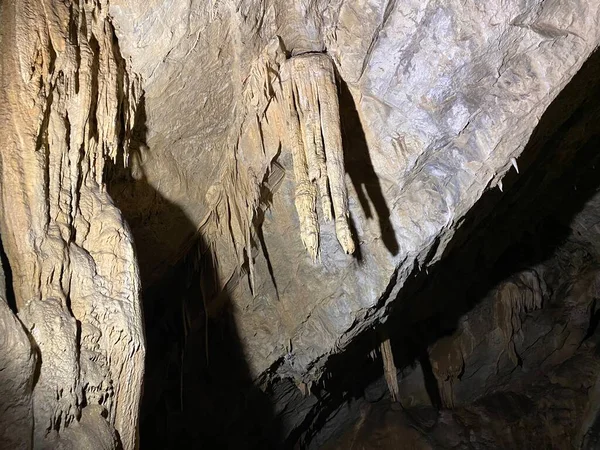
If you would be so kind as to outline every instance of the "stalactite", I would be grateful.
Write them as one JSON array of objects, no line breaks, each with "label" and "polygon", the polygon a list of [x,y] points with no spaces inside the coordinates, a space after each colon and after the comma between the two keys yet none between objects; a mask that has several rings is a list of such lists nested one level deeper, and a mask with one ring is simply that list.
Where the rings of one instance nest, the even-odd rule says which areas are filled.
[{"label": "stalactite", "polygon": [[[508,281],[504,283],[497,289],[496,296],[496,300],[494,305],[495,311],[495,320],[499,328],[502,332],[505,343],[506,353],[516,367],[519,363],[519,356],[516,349],[514,338],[520,333],[522,324],[522,314],[527,313],[542,308],[543,302],[543,285],[538,275],[534,270],[522,272],[516,275],[513,280]],[[498,364],[500,359],[501,355],[498,358]]]},{"label": "stalactite", "polygon": [[128,72],[127,64],[120,54],[108,12],[108,0],[43,2],[12,2],[4,7],[0,42],[4,56],[0,95],[3,111],[0,117],[2,212],[0,222],[3,242],[14,276],[14,288],[19,315],[41,352],[40,374],[34,390],[35,448],[54,448],[76,428],[81,435],[80,418],[87,417],[88,430],[107,427],[107,443],[97,443],[102,448],[114,448],[113,436],[119,435],[123,449],[133,449],[136,445],[138,410],[143,372],[144,344],[139,296],[139,275],[129,229],[107,194],[103,180],[106,161],[128,160],[128,146],[140,92],[140,79]]},{"label": "stalactite", "polygon": [[[292,153],[295,184],[295,204],[298,215],[301,240],[313,262],[319,258],[320,230],[317,205],[320,201],[323,220],[329,221],[334,217],[337,238],[343,250],[350,255],[356,248],[349,226],[349,214],[336,82],[333,62],[327,55],[319,53],[304,54],[287,59],[283,43],[275,36],[249,69],[241,92],[242,104],[238,109],[242,115],[234,129],[240,131],[230,139],[234,143],[228,151],[230,158],[219,182],[212,187],[207,195],[209,212],[199,229],[211,248],[215,248],[214,242],[222,237],[229,242],[230,252],[234,254],[238,267],[248,266],[250,287],[254,291],[254,272],[252,251],[255,228],[262,226],[255,221],[261,202],[260,193],[262,187],[267,185],[271,169],[280,149]],[[231,274],[224,274],[224,279],[229,279]]]},{"label": "stalactite", "polygon": [[316,204],[317,200],[316,189],[309,177],[309,168],[307,158],[304,148],[301,133],[300,119],[296,108],[294,104],[295,99],[292,83],[284,81],[284,107],[287,113],[288,141],[288,145],[292,153],[294,169],[294,175],[296,183],[295,200],[296,209],[298,213],[300,225],[300,236],[305,247],[313,260],[317,258],[319,247],[319,226],[318,217],[316,213]]},{"label": "stalactite", "polygon": [[465,367],[463,352],[461,345],[462,334],[447,336],[440,339],[434,344],[430,350],[429,355],[433,372],[438,384],[439,391],[443,407],[448,408],[454,408],[455,404],[454,399],[454,385],[460,378]]},{"label": "stalactite", "polygon": [[355,247],[348,221],[349,214],[339,113],[339,106],[333,64],[330,58],[324,54],[305,54],[288,59],[282,69],[282,83],[284,87],[284,100],[286,104],[288,130],[290,138],[290,146],[294,155],[294,171],[298,187],[296,205],[301,224],[301,237],[313,259],[317,258],[319,229],[316,217],[315,185],[318,189],[324,220],[330,220],[333,205],[337,238],[344,251],[349,254],[354,253]]},{"label": "stalactite", "polygon": [[394,361],[392,348],[390,338],[385,338],[380,345],[384,369],[384,376],[393,402],[399,401],[399,388],[397,376],[397,370]]}]

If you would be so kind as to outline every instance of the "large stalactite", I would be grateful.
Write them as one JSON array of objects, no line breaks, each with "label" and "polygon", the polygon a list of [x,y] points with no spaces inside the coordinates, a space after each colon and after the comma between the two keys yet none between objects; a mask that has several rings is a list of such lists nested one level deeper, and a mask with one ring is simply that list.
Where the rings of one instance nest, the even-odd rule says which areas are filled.
[{"label": "large stalactite", "polygon": [[3,106],[0,118],[2,213],[0,224],[3,244],[12,270],[14,295],[19,318],[30,335],[37,354],[38,373],[32,393],[34,448],[57,448],[67,442],[78,448],[92,442],[99,448],[136,448],[137,424],[144,363],[144,338],[139,293],[139,276],[130,232],[120,213],[107,194],[103,179],[106,161],[126,162],[130,135],[136,106],[140,94],[139,79],[132,75],[120,53],[105,1],[39,2],[18,1],[2,4],[2,72],[0,102]]}]

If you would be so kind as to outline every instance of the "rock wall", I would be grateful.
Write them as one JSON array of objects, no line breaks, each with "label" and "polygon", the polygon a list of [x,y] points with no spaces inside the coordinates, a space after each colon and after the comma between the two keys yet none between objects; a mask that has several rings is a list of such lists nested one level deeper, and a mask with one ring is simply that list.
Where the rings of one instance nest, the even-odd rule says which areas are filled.
[{"label": "rock wall", "polygon": [[[15,424],[25,447],[135,448],[145,352],[139,279],[148,287],[160,281],[185,254],[202,267],[201,296],[203,311],[214,318],[229,307],[252,380],[290,378],[305,392],[321,377],[326,363],[365,331],[386,320],[391,307],[411,299],[399,296],[409,278],[432,267],[457,243],[455,237],[469,211],[486,191],[512,187],[503,181],[509,170],[519,172],[520,155],[546,109],[599,45],[600,5],[590,1],[525,0],[479,4],[448,0],[414,2],[348,0],[283,2],[278,0],[151,1],[111,0],[53,2],[24,0],[0,4],[0,82],[1,234],[11,273],[13,305],[0,300],[0,322],[8,337],[1,348],[15,347],[0,362],[11,382],[0,419]],[[457,377],[466,366],[465,353],[447,340],[435,367],[446,406],[457,403]],[[503,305],[501,331],[510,361],[518,360],[520,350],[514,338],[523,327],[514,317],[541,309],[538,297]],[[182,317],[186,334],[203,314]]]},{"label": "rock wall", "polygon": [[[410,2],[379,1],[297,2],[291,4],[265,0],[198,2],[164,2],[157,0],[141,6],[135,1],[117,0],[110,3],[122,48],[144,79],[147,116],[137,182],[114,180],[115,200],[132,223],[139,246],[144,278],[150,284],[188,249],[190,240],[212,212],[211,185],[230,182],[222,173],[232,160],[244,165],[265,154],[283,169],[273,181],[266,163],[252,178],[267,191],[271,206],[244,223],[251,251],[233,253],[226,237],[205,236],[217,261],[217,282],[231,298],[239,332],[254,377],[273,372],[305,383],[317,379],[328,356],[346,347],[353,338],[384,318],[386,308],[412,274],[438,261],[467,213],[486,190],[499,186],[508,171],[518,167],[520,154],[546,108],[598,45],[598,4],[583,1],[567,6],[558,2],[522,1],[481,5],[454,1]],[[255,74],[251,72],[276,36],[290,60],[309,52],[325,53],[334,61],[337,77],[350,223],[357,251],[347,257],[340,249],[333,226],[320,224],[320,261],[314,262],[305,251],[301,236],[303,226],[293,206],[297,188],[289,143],[265,139],[262,146],[241,146],[229,151],[239,132],[239,112],[248,109],[243,84]],[[150,192],[154,199],[150,206],[144,202]]]},{"label": "rock wall", "polygon": [[[20,406],[16,417],[2,417],[2,433],[15,422],[14,434],[0,443],[3,448],[13,448],[10,443],[19,441],[23,448],[136,448],[137,424],[144,364],[144,338],[139,293],[139,275],[130,231],[108,194],[103,180],[107,163],[121,164],[128,159],[129,138],[140,92],[139,79],[132,75],[119,51],[106,2],[17,1],[1,4],[1,33],[2,77],[0,81],[1,203],[0,233],[10,266],[17,318],[2,299],[4,347],[14,340],[15,346],[4,355],[3,377],[13,375],[1,401]],[[12,366],[21,364],[20,372]]]}]

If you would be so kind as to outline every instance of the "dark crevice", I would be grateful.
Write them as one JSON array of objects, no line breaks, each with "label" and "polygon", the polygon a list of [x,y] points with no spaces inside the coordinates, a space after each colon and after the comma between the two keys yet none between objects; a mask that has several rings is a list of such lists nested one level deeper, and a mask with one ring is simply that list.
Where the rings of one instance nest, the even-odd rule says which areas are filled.
[{"label": "dark crevice", "polygon": [[4,289],[2,293],[0,290],[0,295],[4,294],[7,302],[12,311],[16,314],[17,312],[16,298],[13,286],[13,277],[11,267],[6,254],[4,250],[4,245],[0,243],[0,271],[3,273],[0,273],[0,283],[4,283]]},{"label": "dark crevice", "polygon": [[[116,162],[119,167],[126,168],[131,164],[124,151],[124,146],[129,142],[130,150],[130,155],[135,152],[138,157],[140,156],[140,144],[145,145],[145,135],[139,140],[134,138],[133,134],[137,133],[138,137],[143,135],[139,129],[129,130],[127,125],[129,121],[128,115],[131,109],[131,104],[137,101],[138,103],[134,109],[136,116],[134,119],[134,126],[139,123],[145,124],[145,117],[139,117],[140,113],[145,115],[145,98],[143,92],[139,99],[131,98],[127,91],[130,87],[131,81],[127,72],[127,67],[126,62],[121,53],[117,37],[112,23],[107,22],[107,26],[112,37],[111,44],[111,51],[116,63],[117,68],[116,72],[117,98],[119,103],[118,108],[118,126],[117,133],[119,137]],[[130,148],[135,145],[135,149]]]},{"label": "dark crevice", "polygon": [[260,203],[253,221],[253,227],[266,262],[268,272],[276,294],[279,299],[279,292],[276,280],[274,275],[274,271],[266,244],[262,226],[265,216],[265,212],[272,204],[273,196],[280,185],[285,175],[285,171],[281,165],[276,160],[279,155],[279,151],[273,160],[271,170],[265,176],[265,178],[261,184],[260,199]]},{"label": "dark crevice", "polygon": [[100,47],[96,38],[93,34],[89,41],[89,45],[92,55],[91,80],[91,98],[90,109],[88,114],[89,134],[88,138],[98,141],[99,136],[97,112],[99,97],[99,84],[100,62]]},{"label": "dark crevice", "polygon": [[433,406],[438,409],[442,407],[441,396],[438,387],[437,381],[435,378],[431,365],[428,354],[424,350],[423,353],[418,360],[422,369],[423,373],[424,380],[424,384],[430,400]]},{"label": "dark crevice", "polygon": [[53,75],[57,56],[56,52],[53,45],[52,46],[52,41],[50,38],[48,41],[48,52],[49,56],[48,71],[49,74]]},{"label": "dark crevice", "polygon": [[46,104],[44,108],[43,113],[44,114],[40,128],[39,128],[36,140],[36,151],[40,151],[44,147],[48,145],[48,128],[50,117],[53,100],[53,90],[51,89],[48,94],[46,98]]},{"label": "dark crevice", "polygon": [[591,306],[591,316],[589,325],[588,330],[584,338],[584,341],[592,337],[595,333],[597,329],[600,322],[600,308],[598,303],[598,299],[594,299]]}]

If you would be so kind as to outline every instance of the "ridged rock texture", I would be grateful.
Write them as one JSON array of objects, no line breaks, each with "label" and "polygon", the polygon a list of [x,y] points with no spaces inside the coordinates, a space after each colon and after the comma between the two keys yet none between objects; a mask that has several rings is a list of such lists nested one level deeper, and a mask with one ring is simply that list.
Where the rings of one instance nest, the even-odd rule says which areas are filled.
[{"label": "ridged rock texture", "polygon": [[[598,2],[528,1],[472,3],[456,1],[295,1],[291,3],[272,0],[166,2],[113,0],[110,7],[123,53],[131,57],[132,68],[144,79],[145,122],[140,147],[132,161],[135,183],[126,177],[112,180],[111,194],[130,222],[138,245],[143,280],[152,285],[186,252],[199,228],[218,282],[231,304],[239,335],[253,378],[274,373],[308,383],[318,378],[329,356],[346,347],[353,338],[385,318],[387,309],[409,277],[440,260],[465,215],[487,189],[511,187],[502,181],[518,158],[544,111],[599,44]],[[339,143],[328,148],[328,133],[337,133],[336,126],[317,127],[332,117],[334,88],[339,102],[345,176],[345,187],[335,157]],[[348,191],[347,203],[354,253],[348,233],[327,223],[327,180],[336,217],[345,215],[344,188]],[[287,105],[294,120],[287,124],[276,117],[274,103]],[[321,142],[324,146],[328,180],[324,179]],[[315,69],[330,60],[333,68]],[[279,82],[283,83],[283,98],[277,92]],[[223,212],[215,215],[215,205],[220,203]],[[207,220],[220,225],[206,227]]]},{"label": "ridged rock texture", "polygon": [[[2,74],[0,92],[1,207],[0,232],[12,274],[12,290],[18,319],[10,314],[2,298],[2,402],[16,402],[15,408],[0,407],[9,416],[0,418],[2,432],[16,424],[9,437],[24,448],[73,448],[132,449],[136,447],[138,414],[144,366],[144,342],[138,269],[129,229],[107,193],[103,179],[107,164],[121,164],[128,159],[128,141],[140,92],[138,78],[131,74],[119,50],[105,1],[15,1],[1,4],[1,34]],[[1,440],[1,448],[14,448],[9,440]],[[21,372],[14,367],[21,360]]]},{"label": "ridged rock texture", "polygon": [[[145,304],[157,346],[180,366],[205,356],[185,354],[186,345],[203,333],[207,366],[209,355],[209,323],[231,314],[251,382],[265,386],[280,379],[307,395],[336,358],[366,332],[385,323],[394,311],[420,307],[405,286],[434,268],[464,242],[456,237],[493,215],[493,208],[469,217],[476,203],[493,189],[509,194],[530,167],[543,168],[543,144],[521,157],[534,132],[546,110],[600,44],[600,3],[592,0],[528,0],[473,2],[454,0],[143,0],[11,0],[0,3],[0,229],[8,287],[0,302],[0,448],[136,448],[146,349],[140,291],[169,283],[184,258],[201,273],[196,303],[179,294],[193,283],[172,286],[168,301]],[[520,363],[526,324],[522,317],[545,309],[544,281],[532,267],[500,286],[494,311],[487,316],[501,347],[498,365]],[[464,374],[471,368],[474,347],[488,332],[472,337],[463,325],[427,350],[443,408],[469,408],[464,415],[483,414],[478,406],[465,406]],[[382,337],[386,378],[394,397],[402,398],[404,386],[397,383],[391,340]],[[584,100],[584,91],[562,102],[572,113]],[[580,150],[574,143],[562,156],[565,168]],[[181,371],[178,409],[184,410],[185,379]],[[180,343],[169,342],[162,334],[181,329]],[[159,315],[174,304],[181,305],[181,316]],[[555,173],[550,170],[538,183],[544,188]],[[554,117],[555,129],[569,116]],[[572,342],[581,341],[579,323]],[[595,409],[584,417],[593,422]]]}]

